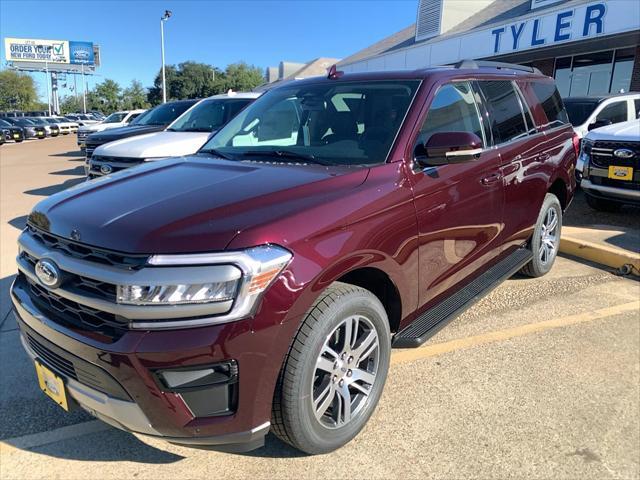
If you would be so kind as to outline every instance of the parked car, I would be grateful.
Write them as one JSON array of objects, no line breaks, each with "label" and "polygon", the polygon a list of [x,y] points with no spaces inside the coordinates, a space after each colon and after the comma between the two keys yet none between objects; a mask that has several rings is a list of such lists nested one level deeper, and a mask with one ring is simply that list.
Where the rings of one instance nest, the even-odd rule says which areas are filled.
[{"label": "parked car", "polygon": [[102,131],[109,129],[117,128],[129,125],[132,121],[146,110],[138,109],[137,110],[114,112],[102,121],[85,126],[81,126],[78,130],[77,137],[77,144],[83,151],[85,147],[85,139],[89,134]]},{"label": "parked car", "polygon": [[65,408],[77,403],[114,426],[182,444],[247,449],[259,447],[269,429],[297,449],[313,454],[335,450],[355,437],[373,413],[385,384],[392,347],[417,347],[482,295],[517,271],[536,277],[549,272],[557,255],[564,208],[570,203],[575,187],[574,169],[578,144],[553,80],[530,68],[467,61],[455,68],[345,75],[332,68],[328,78],[310,78],[275,87],[238,114],[194,155],[154,162],[77,186],[42,200],[28,216],[28,227],[19,238],[18,274],[10,290],[24,347],[34,361],[44,392]]},{"label": "parked car", "polygon": [[196,152],[207,140],[213,134],[258,97],[261,93],[228,93],[207,98],[199,102],[184,113],[167,127],[166,130],[111,142],[95,149],[87,167],[87,178],[93,178],[115,172],[147,162],[164,158],[192,154]]},{"label": "parked car", "polygon": [[46,132],[44,126],[37,125],[28,119],[24,117],[4,117],[3,119],[9,123],[15,126],[22,127],[25,139],[35,138],[40,139],[46,138]]},{"label": "parked car", "polygon": [[70,119],[76,122],[81,126],[93,125],[100,122],[101,120],[89,114],[83,114],[76,113],[72,114],[65,115]]},{"label": "parked car", "polygon": [[[65,116],[53,116],[52,118],[57,121],[59,126],[61,129],[61,133],[65,134],[72,133],[76,133],[80,125],[72,119],[68,118]],[[69,127],[67,132],[67,128],[63,127]]]},{"label": "parked car", "polygon": [[580,161],[583,165],[581,184],[586,196],[587,203],[596,210],[612,212],[618,211],[624,204],[640,206],[640,119],[607,126],[592,130],[583,138]]},{"label": "parked car", "polygon": [[8,122],[4,119],[0,117],[0,128],[3,136],[6,142],[11,140],[17,143],[23,142],[25,136],[23,128],[12,124]]},{"label": "parked car", "polygon": [[[564,102],[569,118],[581,140],[590,130],[604,126],[640,118],[640,92],[605,96],[583,97],[575,97],[565,98]],[[579,158],[576,168],[579,182],[583,169],[583,163]]]},{"label": "parked car", "polygon": [[56,137],[60,134],[60,130],[58,126],[47,121],[45,117],[29,117],[28,119],[33,123],[44,128],[46,136],[52,137]]},{"label": "parked car", "polygon": [[69,123],[59,118],[55,117],[43,117],[42,119],[46,122],[57,127],[60,134],[64,135],[68,135],[71,131],[71,127]]},{"label": "parked car", "polygon": [[85,140],[85,151],[87,162],[91,157],[94,150],[101,145],[117,140],[130,137],[164,130],[167,126],[183,113],[197,102],[197,100],[180,100],[159,105],[143,113],[130,123],[129,126],[117,128],[95,133],[88,135]]}]

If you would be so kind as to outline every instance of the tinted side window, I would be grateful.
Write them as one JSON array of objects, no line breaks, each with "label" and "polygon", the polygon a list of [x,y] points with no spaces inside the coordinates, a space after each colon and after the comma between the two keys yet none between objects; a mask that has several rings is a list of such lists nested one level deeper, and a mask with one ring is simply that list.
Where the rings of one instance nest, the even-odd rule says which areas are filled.
[{"label": "tinted side window", "polygon": [[640,99],[635,99],[634,102],[634,108],[635,116],[636,118],[640,118]]},{"label": "tinted side window", "polygon": [[528,134],[521,104],[511,81],[479,81],[478,83],[488,103],[488,107],[490,115],[490,122],[494,137],[494,143],[498,144],[523,137]]},{"label": "tinted side window", "polygon": [[627,120],[627,101],[620,101],[607,105],[597,116],[595,121],[604,120],[608,120],[615,123],[623,122]]},{"label": "tinted side window", "polygon": [[548,82],[533,82],[532,87],[545,113],[548,120],[547,127],[554,127],[569,123],[568,116],[559,93],[554,83]]},{"label": "tinted side window", "polygon": [[470,132],[476,134],[485,144],[477,106],[475,102],[474,94],[468,82],[443,85],[436,94],[430,107],[419,135],[419,142],[426,143],[433,134],[439,132]]}]

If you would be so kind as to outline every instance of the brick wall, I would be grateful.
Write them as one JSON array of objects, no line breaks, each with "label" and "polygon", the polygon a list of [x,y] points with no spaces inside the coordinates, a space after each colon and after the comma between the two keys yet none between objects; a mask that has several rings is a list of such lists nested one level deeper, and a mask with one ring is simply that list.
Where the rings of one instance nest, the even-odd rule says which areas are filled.
[{"label": "brick wall", "polygon": [[636,47],[635,59],[632,74],[630,90],[636,92],[640,91],[640,46]]},{"label": "brick wall", "polygon": [[[553,77],[555,58],[548,58],[550,59],[545,59],[532,62],[532,66],[537,68],[545,75]],[[638,56],[636,56],[636,61],[638,61]]]}]

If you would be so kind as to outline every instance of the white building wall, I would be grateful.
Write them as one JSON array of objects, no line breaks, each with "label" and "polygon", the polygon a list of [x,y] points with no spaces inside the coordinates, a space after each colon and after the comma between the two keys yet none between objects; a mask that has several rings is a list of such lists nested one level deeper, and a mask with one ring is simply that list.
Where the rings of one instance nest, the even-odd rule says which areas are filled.
[{"label": "white building wall", "polygon": [[[601,0],[599,1],[586,1],[580,4],[560,4],[556,7],[528,14],[503,24],[495,24],[460,35],[441,39],[435,38],[427,42],[346,65],[341,65],[341,69],[348,72],[414,69],[453,63],[465,59],[480,59],[499,55],[557,45],[619,33],[640,30],[640,0]],[[588,15],[598,15],[603,8],[604,13],[602,19],[602,28],[599,32],[596,24],[586,22]],[[520,33],[514,40],[513,30]],[[502,31],[498,36],[495,30]],[[588,28],[585,35],[585,24]]]}]

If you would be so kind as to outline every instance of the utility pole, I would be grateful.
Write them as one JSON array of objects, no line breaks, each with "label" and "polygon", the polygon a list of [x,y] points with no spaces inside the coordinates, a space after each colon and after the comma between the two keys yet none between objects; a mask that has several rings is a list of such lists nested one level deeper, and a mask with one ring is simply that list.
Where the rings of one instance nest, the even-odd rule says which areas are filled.
[{"label": "utility pole", "polygon": [[45,73],[46,77],[47,95],[48,111],[48,115],[50,118],[52,113],[51,108],[51,104],[50,83],[50,79],[48,67],[48,62],[46,58],[45,61]]},{"label": "utility pole", "polygon": [[161,18],[160,24],[161,30],[161,53],[162,69],[161,67],[162,73],[162,85],[163,103],[166,103],[167,99],[166,90],[165,65],[164,35],[164,23],[172,16],[172,12],[166,9],[164,14]]},{"label": "utility pole", "polygon": [[84,63],[82,63],[81,66],[82,73],[83,93],[83,113],[87,114],[86,113],[86,90],[86,85],[84,73]]}]

